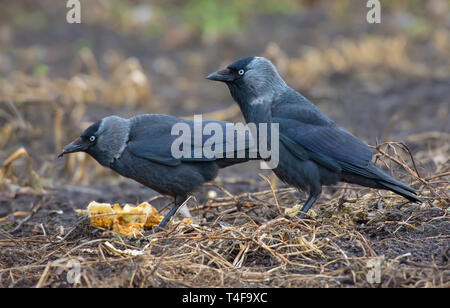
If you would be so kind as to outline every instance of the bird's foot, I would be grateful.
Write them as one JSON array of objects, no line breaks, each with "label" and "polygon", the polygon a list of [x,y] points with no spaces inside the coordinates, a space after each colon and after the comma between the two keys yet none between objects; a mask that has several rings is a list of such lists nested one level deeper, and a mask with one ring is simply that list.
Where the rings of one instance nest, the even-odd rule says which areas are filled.
[{"label": "bird's foot", "polygon": [[296,218],[301,219],[308,218],[308,217],[307,213],[303,212],[300,211],[297,215],[293,216],[285,215],[284,217],[289,220],[295,219]]},{"label": "bird's foot", "polygon": [[152,227],[153,228],[144,232],[143,233],[144,237],[147,236],[161,232],[165,230],[164,226],[156,225]]},{"label": "bird's foot", "polygon": [[306,213],[301,211],[297,214],[297,216],[300,220],[301,219],[305,218]]},{"label": "bird's foot", "polygon": [[143,237],[145,237],[149,236],[153,234],[155,234],[155,233],[154,229],[150,229],[150,230],[145,231],[142,233]]},{"label": "bird's foot", "polygon": [[407,204],[411,203],[411,201],[406,201],[406,202],[399,204],[395,205],[395,208],[399,210],[404,206]]}]

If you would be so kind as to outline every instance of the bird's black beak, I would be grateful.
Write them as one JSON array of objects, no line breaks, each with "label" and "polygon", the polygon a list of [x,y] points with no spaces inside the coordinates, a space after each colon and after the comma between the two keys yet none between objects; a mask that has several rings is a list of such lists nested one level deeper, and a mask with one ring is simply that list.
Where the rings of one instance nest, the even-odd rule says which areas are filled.
[{"label": "bird's black beak", "polygon": [[230,70],[228,69],[222,69],[224,70],[220,70],[211,74],[206,77],[207,79],[212,80],[224,82],[230,82],[234,80],[234,76]]},{"label": "bird's black beak", "polygon": [[80,137],[79,137],[65,147],[64,148],[62,152],[58,155],[58,158],[62,157],[65,154],[83,151],[87,150],[87,149],[89,146],[90,145],[86,142]]}]

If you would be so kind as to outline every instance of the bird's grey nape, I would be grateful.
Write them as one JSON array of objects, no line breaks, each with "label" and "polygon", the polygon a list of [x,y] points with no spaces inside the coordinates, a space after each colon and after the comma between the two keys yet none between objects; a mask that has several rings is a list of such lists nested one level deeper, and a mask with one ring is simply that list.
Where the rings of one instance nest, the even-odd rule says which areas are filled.
[{"label": "bird's grey nape", "polygon": [[127,144],[129,138],[130,126],[130,121],[126,119],[116,116],[110,116],[103,119],[98,130],[97,135],[97,141],[96,148],[100,149],[105,156],[104,158],[105,162],[109,164],[115,159],[119,158],[124,150]]},{"label": "bird's grey nape", "polygon": [[279,93],[284,90],[287,86],[283,79],[282,79],[274,65],[267,59],[263,57],[254,57],[252,61],[247,65],[247,71],[244,76],[244,81],[247,86],[254,89],[258,96],[261,95],[268,95],[270,96],[276,93]]}]

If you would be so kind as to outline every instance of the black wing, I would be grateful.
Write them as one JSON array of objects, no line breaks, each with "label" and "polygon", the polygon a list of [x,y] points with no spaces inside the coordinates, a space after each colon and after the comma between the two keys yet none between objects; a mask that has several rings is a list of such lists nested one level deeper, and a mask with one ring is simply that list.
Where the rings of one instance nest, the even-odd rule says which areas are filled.
[{"label": "black wing", "polygon": [[284,103],[279,103],[272,109],[273,115],[273,122],[279,123],[280,129],[280,140],[292,153],[302,159],[311,159],[333,171],[338,172],[342,170],[350,172],[358,172],[367,167],[371,161],[373,153],[368,146],[356,137],[338,126],[318,110],[315,106],[302,96],[290,93],[288,97],[283,97]]},{"label": "black wing", "polygon": [[[234,138],[229,140],[227,136],[227,125],[232,124],[227,122],[206,120],[202,121],[201,126],[202,131],[208,123],[212,129],[211,135],[201,135],[201,140],[198,141],[194,140],[194,121],[190,120],[183,120],[172,116],[152,114],[138,116],[131,119],[132,123],[128,146],[129,150],[135,155],[158,163],[170,166],[176,166],[184,162],[201,162],[214,161],[220,159],[226,159],[227,154],[237,155],[239,151],[247,151],[252,145],[253,140],[250,135],[233,130]],[[190,154],[176,159],[172,154],[172,143],[179,146],[180,151],[190,152]],[[190,134],[180,131],[178,135],[172,135],[172,129],[176,124],[180,124],[184,127],[189,128]],[[214,155],[206,154],[202,150],[207,141],[209,145],[213,144]],[[222,134],[218,133],[217,130],[221,130]],[[237,138],[238,135],[243,138]],[[187,145],[188,149],[184,149]]]}]

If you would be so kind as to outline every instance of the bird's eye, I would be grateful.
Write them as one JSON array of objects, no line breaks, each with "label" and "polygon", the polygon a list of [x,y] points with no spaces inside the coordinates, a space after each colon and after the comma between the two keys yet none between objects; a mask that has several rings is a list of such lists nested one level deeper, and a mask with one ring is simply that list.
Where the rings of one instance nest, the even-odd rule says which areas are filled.
[{"label": "bird's eye", "polygon": [[242,76],[243,74],[244,76],[245,70],[244,69],[240,69],[238,72],[238,75]]},{"label": "bird's eye", "polygon": [[90,142],[94,142],[96,139],[96,137],[94,136],[90,136],[89,138]]}]

